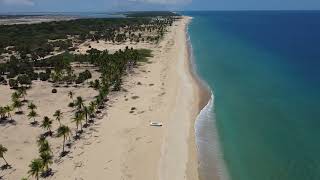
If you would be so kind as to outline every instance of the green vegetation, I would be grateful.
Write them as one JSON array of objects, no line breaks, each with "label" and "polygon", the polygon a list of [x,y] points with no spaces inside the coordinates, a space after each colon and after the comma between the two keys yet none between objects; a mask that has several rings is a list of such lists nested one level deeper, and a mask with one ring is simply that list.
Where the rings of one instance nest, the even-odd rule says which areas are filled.
[{"label": "green vegetation", "polygon": [[67,137],[71,134],[71,130],[70,129],[68,126],[63,125],[59,127],[57,131],[57,136],[59,137],[63,137],[63,147],[61,155],[63,155],[65,152],[65,141]]},{"label": "green vegetation", "polygon": [[41,159],[39,158],[33,160],[32,161],[29,166],[30,170],[29,169],[28,174],[34,177],[38,180],[41,172],[43,169],[43,164]]},{"label": "green vegetation", "polygon": [[8,163],[5,158],[4,155],[8,150],[8,149],[1,144],[0,145],[0,158],[2,158],[5,162],[7,166],[8,164]]},{"label": "green vegetation", "polygon": [[51,132],[52,124],[52,120],[48,117],[46,115],[43,119],[42,124],[39,126],[41,127],[46,130],[47,130],[46,134],[52,135],[52,130]]},{"label": "green vegetation", "polygon": [[56,110],[54,114],[53,115],[59,123],[59,126],[61,126],[62,113],[61,110]]}]

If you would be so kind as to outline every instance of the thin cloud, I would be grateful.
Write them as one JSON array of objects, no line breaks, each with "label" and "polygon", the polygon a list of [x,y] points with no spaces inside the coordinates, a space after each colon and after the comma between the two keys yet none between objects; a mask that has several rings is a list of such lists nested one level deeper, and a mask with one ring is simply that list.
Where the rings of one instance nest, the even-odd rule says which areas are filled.
[{"label": "thin cloud", "polygon": [[0,2],[1,2],[8,5],[18,5],[33,6],[34,4],[35,3],[31,0],[0,0]]}]

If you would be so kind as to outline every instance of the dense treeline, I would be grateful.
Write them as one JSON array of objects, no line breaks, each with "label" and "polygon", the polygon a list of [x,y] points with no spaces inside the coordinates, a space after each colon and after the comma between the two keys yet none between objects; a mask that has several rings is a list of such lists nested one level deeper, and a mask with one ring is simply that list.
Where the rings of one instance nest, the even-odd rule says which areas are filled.
[{"label": "dense treeline", "polygon": [[[163,31],[166,26],[171,25],[173,21],[173,17],[167,17],[162,19],[146,18],[118,18],[110,19],[112,18],[104,19],[80,19],[67,21],[49,22],[33,24],[4,25],[0,26],[0,54],[7,52],[18,52],[22,59],[28,58],[34,59],[44,57],[54,50],[55,46],[65,51],[73,45],[70,39],[81,41],[88,39],[97,40],[101,39],[104,40],[116,42],[121,42],[129,39],[132,41],[137,41],[144,40],[155,41],[159,39],[158,37],[149,37],[145,39],[138,35],[135,35],[134,32],[139,31],[150,31],[155,30],[159,31],[158,36],[161,36],[161,31]],[[49,40],[59,40],[57,41],[47,41]]]},{"label": "dense treeline", "polygon": [[[50,79],[55,82],[65,81],[70,82],[76,81],[79,83],[83,82],[83,78],[78,78],[73,75],[71,67],[66,68],[66,64],[70,64],[70,62],[75,61],[83,62],[87,57],[95,58],[94,49],[90,54],[92,55],[75,56],[69,53],[76,50],[76,45],[87,40],[97,41],[102,40],[116,42],[120,43],[126,41],[136,42],[143,41],[153,42],[158,41],[164,35],[167,26],[171,26],[177,16],[165,16],[164,12],[159,13],[166,17],[141,18],[143,17],[135,18],[101,19],[80,19],[68,21],[50,22],[34,24],[4,25],[0,27],[0,61],[1,59],[1,53],[8,52],[11,57],[7,60],[0,63],[0,84],[7,84],[10,79],[18,77],[20,75],[27,75],[29,79],[33,80],[40,79],[45,81]],[[34,68],[42,69],[47,72],[34,72]],[[54,52],[59,52],[64,54],[48,56]],[[48,71],[54,68],[54,74]],[[18,84],[12,80],[12,84]],[[143,14],[137,12],[136,15]]]},{"label": "dense treeline", "polygon": [[[71,65],[72,62],[87,63],[93,64],[99,68],[101,72],[110,73],[114,73],[114,71],[109,68],[118,68],[118,73],[122,73],[126,65],[131,68],[135,65],[137,61],[145,61],[147,57],[151,57],[151,51],[144,49],[135,50],[126,48],[124,51],[120,50],[113,54],[109,54],[107,50],[101,51],[94,49],[88,50],[88,54],[78,55],[74,55],[67,52],[59,55],[35,61],[20,61],[13,56],[11,58],[9,62],[0,65],[0,75],[7,74],[8,81],[5,80],[5,78],[0,79],[0,83],[6,84],[9,83],[10,87],[15,88],[19,87],[19,85],[31,85],[32,81],[38,79],[45,81],[50,80],[55,83],[66,83],[70,84],[74,83],[79,84],[91,78],[91,72],[87,71],[81,73],[77,76],[73,72]],[[38,73],[34,71],[34,68],[38,68],[44,71]]]}]

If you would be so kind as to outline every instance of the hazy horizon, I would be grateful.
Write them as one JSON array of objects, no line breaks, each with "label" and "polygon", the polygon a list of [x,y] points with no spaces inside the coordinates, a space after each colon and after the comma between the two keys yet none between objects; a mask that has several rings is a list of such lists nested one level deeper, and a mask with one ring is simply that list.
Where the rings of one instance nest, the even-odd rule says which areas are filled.
[{"label": "hazy horizon", "polygon": [[240,1],[236,0],[163,0],[94,0],[90,1],[80,0],[69,0],[67,1],[59,0],[0,0],[0,13],[28,12],[113,12],[136,11],[157,11],[161,10],[174,11],[241,11],[268,10],[320,10],[320,1],[314,0],[307,0],[303,1],[299,0],[283,0],[280,2],[277,0],[244,0]]}]

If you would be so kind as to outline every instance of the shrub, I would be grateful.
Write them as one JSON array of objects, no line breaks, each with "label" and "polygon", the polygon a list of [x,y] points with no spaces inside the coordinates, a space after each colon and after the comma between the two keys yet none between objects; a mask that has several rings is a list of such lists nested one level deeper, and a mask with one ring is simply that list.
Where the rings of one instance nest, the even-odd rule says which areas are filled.
[{"label": "shrub", "polygon": [[75,82],[77,83],[75,84],[79,84],[82,83],[86,80],[91,78],[92,76],[91,72],[87,70],[86,70],[83,72],[79,73],[79,75]]},{"label": "shrub", "polygon": [[41,81],[47,81],[50,77],[50,73],[46,73],[43,72],[39,73],[39,77]]},{"label": "shrub", "polygon": [[75,106],[74,102],[70,102],[68,106],[69,107],[73,108]]},{"label": "shrub", "polygon": [[57,89],[52,89],[52,93],[57,93]]},{"label": "shrub", "polygon": [[21,74],[23,75],[19,75],[17,78],[17,81],[22,85],[29,85],[33,82],[31,82],[31,78],[27,75],[25,74]]},{"label": "shrub", "polygon": [[9,79],[9,85],[10,87],[16,89],[14,88],[18,88],[18,81],[14,79]]}]

